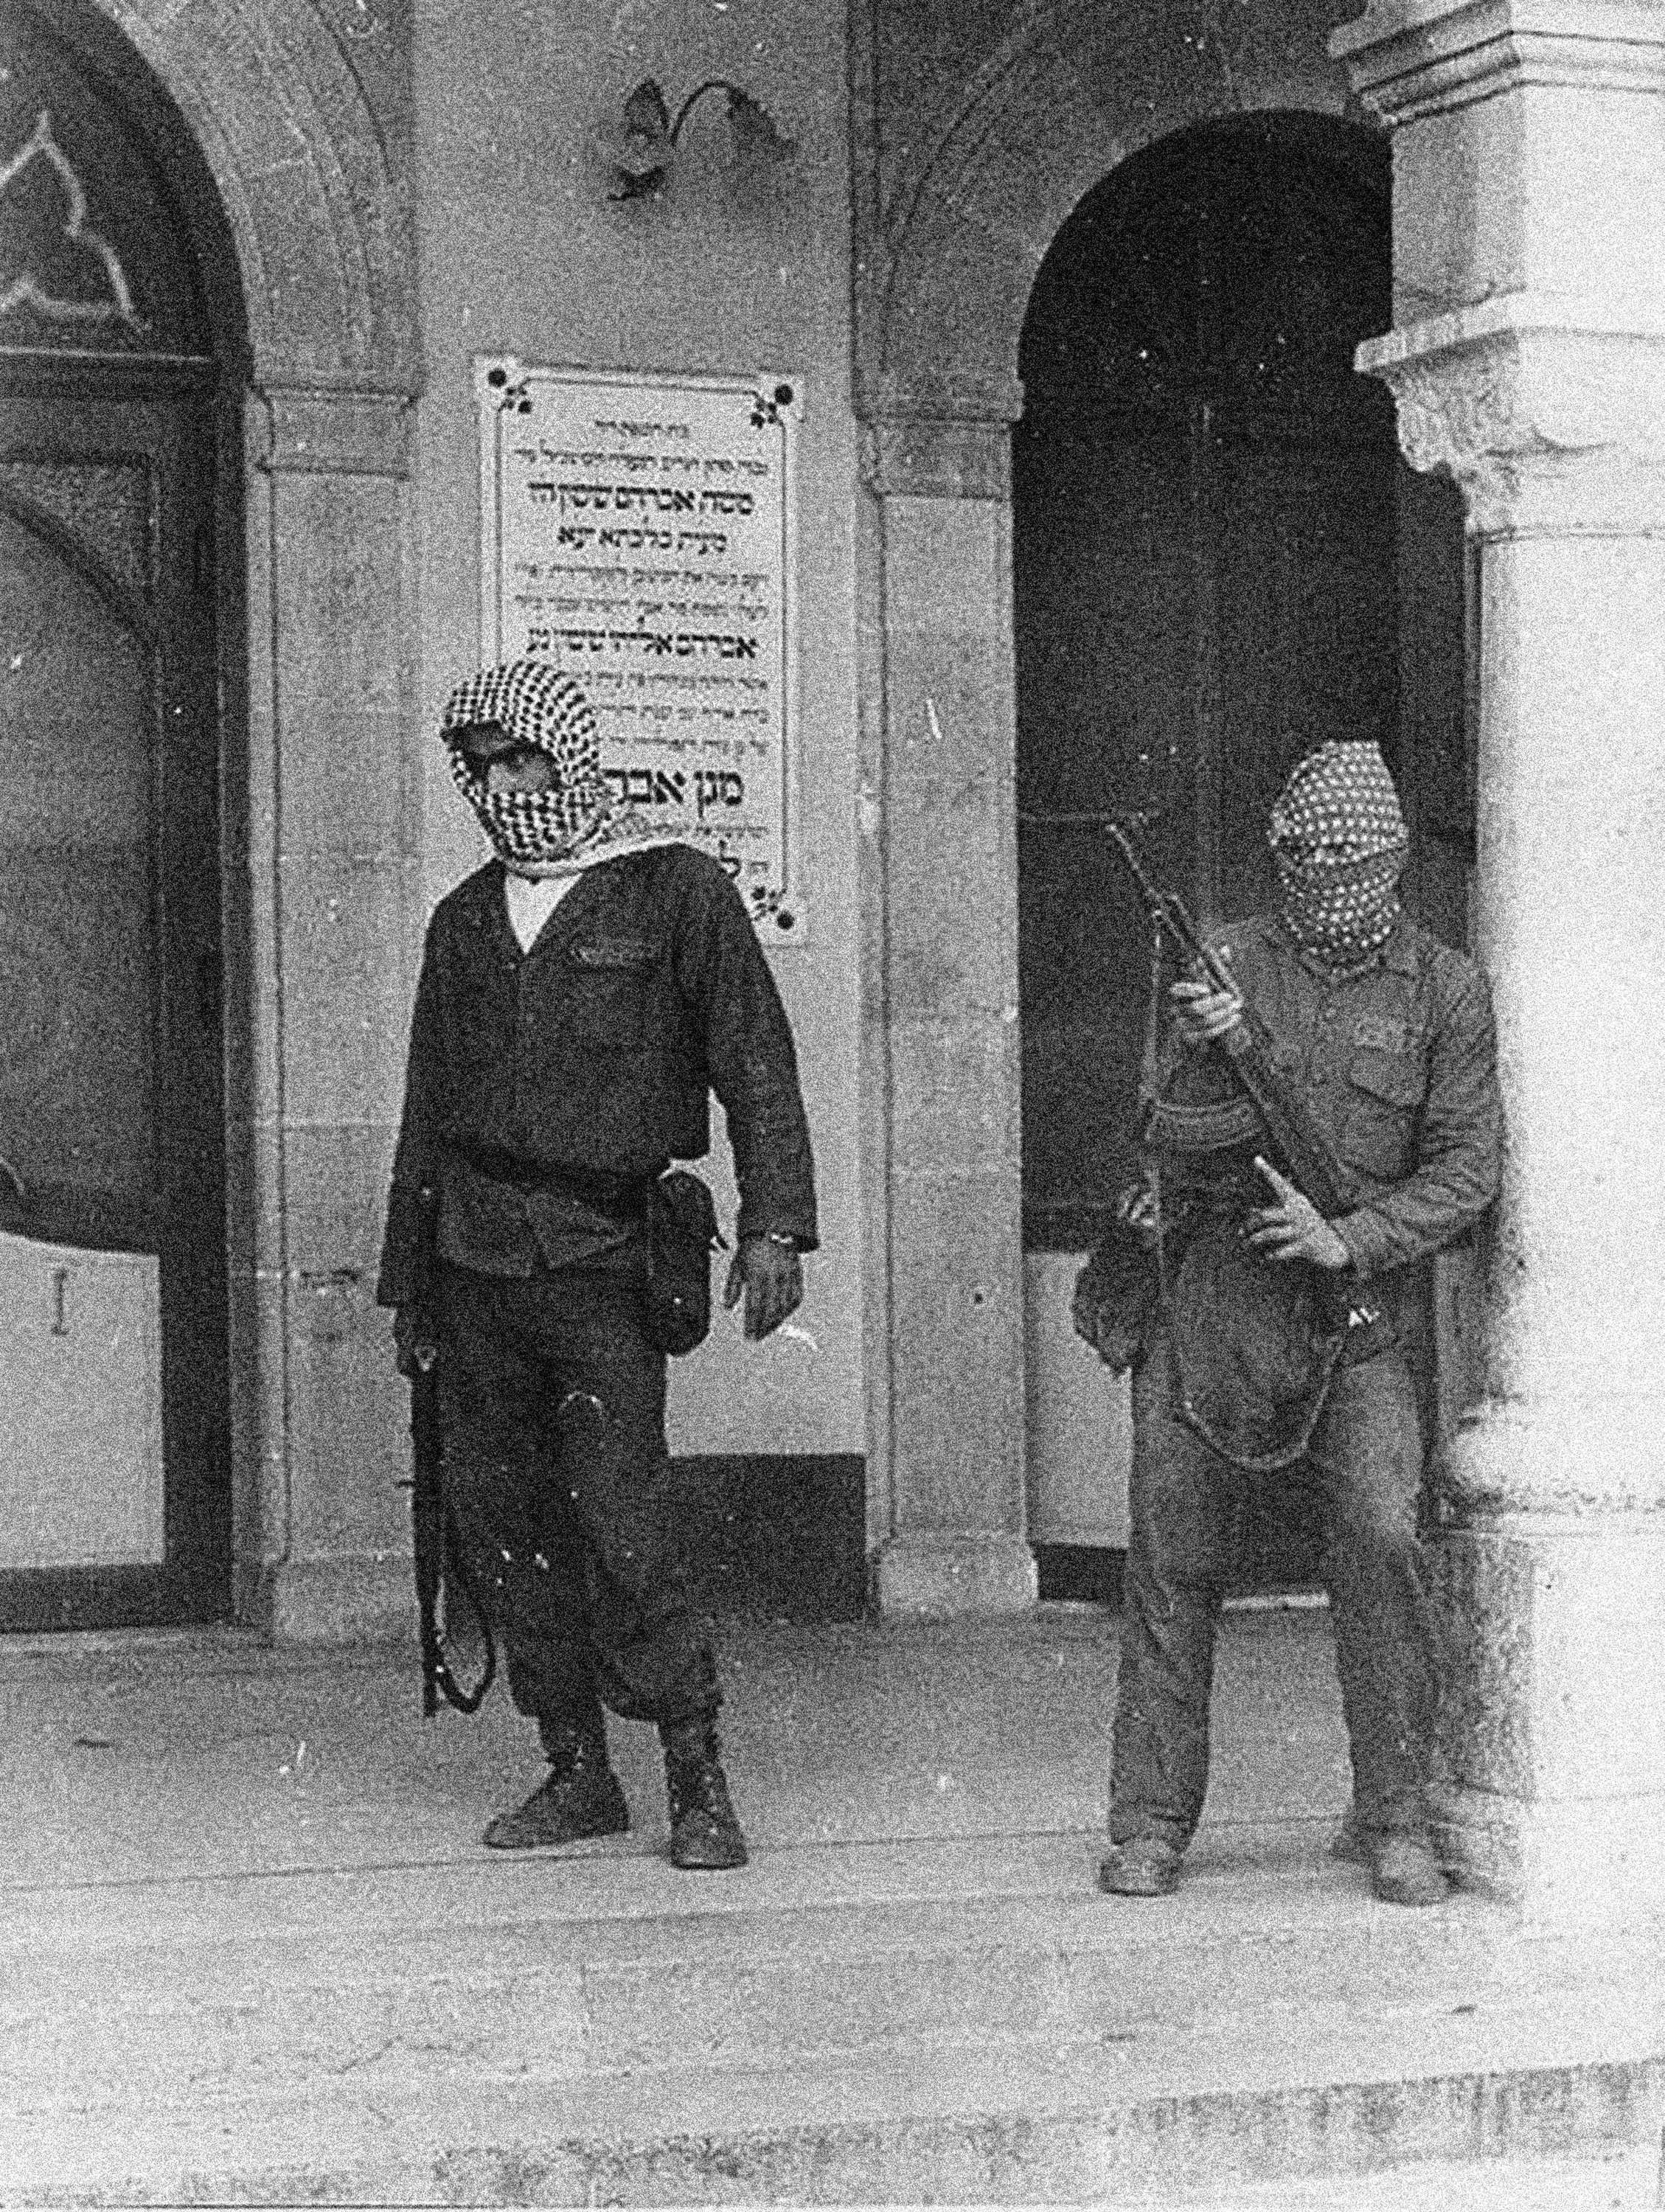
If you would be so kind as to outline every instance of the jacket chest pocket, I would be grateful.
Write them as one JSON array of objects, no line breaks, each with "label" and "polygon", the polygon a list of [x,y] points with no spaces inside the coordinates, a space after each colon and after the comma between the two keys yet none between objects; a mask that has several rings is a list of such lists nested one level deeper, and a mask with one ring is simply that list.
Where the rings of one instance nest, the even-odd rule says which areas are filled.
[{"label": "jacket chest pocket", "polygon": [[649,1018],[653,975],[659,963],[660,948],[656,942],[641,937],[599,937],[571,947],[568,1003],[573,1036],[592,1045],[624,1051],[639,1048]]},{"label": "jacket chest pocket", "polygon": [[1388,1181],[1401,1178],[1412,1164],[1416,1118],[1426,1094],[1426,1072],[1421,1054],[1413,1048],[1401,1051],[1362,1045],[1355,1049],[1347,1066],[1348,1097],[1344,1147],[1351,1161]]}]

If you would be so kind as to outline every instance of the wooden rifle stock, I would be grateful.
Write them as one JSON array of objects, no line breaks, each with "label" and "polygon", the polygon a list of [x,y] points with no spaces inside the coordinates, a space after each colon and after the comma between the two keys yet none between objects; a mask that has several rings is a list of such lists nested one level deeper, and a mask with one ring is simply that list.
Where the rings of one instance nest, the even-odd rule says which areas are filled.
[{"label": "wooden rifle stock", "polygon": [[[495,1669],[495,1650],[489,1623],[477,1595],[461,1565],[445,1491],[443,1441],[439,1401],[438,1355],[433,1346],[416,1347],[410,1384],[411,1399],[413,1565],[418,1606],[424,1718],[435,1717],[439,1697],[465,1714],[477,1711],[492,1683]],[[459,1590],[474,1613],[485,1645],[482,1675],[475,1689],[465,1689],[457,1680],[446,1659],[438,1617],[442,1585]],[[416,1271],[418,1309],[431,1313],[435,1285],[437,1193],[425,1185],[419,1195]]]}]

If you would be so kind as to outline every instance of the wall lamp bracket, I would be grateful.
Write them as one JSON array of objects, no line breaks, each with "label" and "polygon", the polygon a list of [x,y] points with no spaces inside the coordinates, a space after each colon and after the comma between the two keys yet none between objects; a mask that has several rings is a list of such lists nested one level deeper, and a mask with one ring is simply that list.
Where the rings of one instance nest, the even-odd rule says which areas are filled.
[{"label": "wall lamp bracket", "polygon": [[763,104],[742,88],[720,77],[704,81],[683,101],[673,119],[658,82],[649,77],[639,83],[628,97],[619,116],[599,127],[594,135],[597,149],[612,174],[610,198],[622,201],[649,197],[663,190],[676,161],[681,131],[696,104],[710,92],[722,92],[726,97],[726,116],[737,163],[755,173],[789,161],[797,150],[793,142],[781,136]]}]

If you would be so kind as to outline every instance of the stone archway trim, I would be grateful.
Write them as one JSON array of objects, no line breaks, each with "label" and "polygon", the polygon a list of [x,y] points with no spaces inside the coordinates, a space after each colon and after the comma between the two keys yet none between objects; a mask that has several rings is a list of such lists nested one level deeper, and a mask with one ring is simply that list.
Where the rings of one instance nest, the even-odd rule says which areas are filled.
[{"label": "stone archway trim", "polygon": [[307,0],[204,0],[184,9],[173,0],[96,0],[100,9],[148,64],[178,106],[207,161],[227,211],[241,270],[255,380],[414,392],[419,381],[410,229],[404,185],[388,169],[386,132],[322,16]]},{"label": "stone archway trim", "polygon": [[[921,152],[894,181],[877,219],[873,270],[860,299],[860,410],[870,420],[900,413],[951,417],[963,411],[1014,419],[1021,409],[1017,354],[1031,283],[1056,233],[1086,192],[1132,153],[1182,126],[1233,114],[1293,109],[1339,115],[1348,106],[1346,75],[1315,45],[1309,66],[1261,65],[1251,52],[1200,71],[1187,97],[1170,87],[1151,21],[1129,28],[1093,0],[1032,0],[1006,39],[967,82],[952,91],[920,135]],[[1114,82],[1121,93],[1108,104],[1092,88],[1086,66],[1095,35],[1115,42]],[[1140,86],[1164,84],[1162,98],[1143,97]]]}]

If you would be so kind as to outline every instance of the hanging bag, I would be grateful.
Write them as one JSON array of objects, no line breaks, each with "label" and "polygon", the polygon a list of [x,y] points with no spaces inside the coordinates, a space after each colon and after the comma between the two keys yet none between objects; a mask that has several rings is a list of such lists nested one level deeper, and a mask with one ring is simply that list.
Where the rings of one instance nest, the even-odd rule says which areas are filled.
[{"label": "hanging bag", "polygon": [[648,1334],[662,1351],[673,1358],[691,1352],[708,1334],[711,1319],[711,1255],[726,1243],[719,1231],[711,1192],[702,1179],[686,1170],[672,1170],[657,1179],[649,1189],[647,1211],[647,1305]]}]

